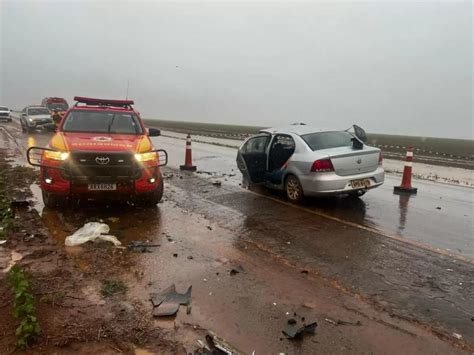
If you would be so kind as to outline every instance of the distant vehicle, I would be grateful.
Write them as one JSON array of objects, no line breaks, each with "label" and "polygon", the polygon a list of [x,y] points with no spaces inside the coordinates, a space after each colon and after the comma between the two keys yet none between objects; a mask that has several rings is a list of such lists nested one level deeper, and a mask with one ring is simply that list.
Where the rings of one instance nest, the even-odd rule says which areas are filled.
[{"label": "distant vehicle", "polygon": [[11,111],[8,107],[2,106],[0,106],[0,120],[5,120],[9,122],[13,121],[12,120],[11,115]]},{"label": "distant vehicle", "polygon": [[42,127],[53,122],[53,120],[49,111],[47,108],[40,106],[26,106],[22,111],[20,115],[20,122],[23,132],[32,132],[37,128]]},{"label": "distant vehicle", "polygon": [[357,126],[353,126],[354,131],[320,130],[301,124],[287,126],[289,127],[264,129],[258,134],[246,140],[238,150],[237,159],[237,164],[245,179],[251,184],[263,184],[272,189],[285,190],[289,200],[296,203],[301,202],[304,196],[347,194],[354,196],[362,196],[367,190],[375,188],[383,184],[384,180],[384,170],[382,166],[383,157],[380,149],[366,145],[366,135],[364,130]]},{"label": "distant vehicle", "polygon": [[67,113],[57,128],[53,123],[47,127],[56,132],[46,148],[32,147],[27,150],[28,163],[40,167],[40,183],[44,204],[48,207],[63,205],[69,198],[96,199],[104,198],[131,201],[145,205],[155,205],[161,200],[163,193],[163,182],[160,167],[166,165],[168,156],[166,151],[153,148],[150,136],[160,136],[160,130],[151,128],[147,130],[137,111],[132,107],[133,100],[111,100],[75,97],[76,103]]},{"label": "distant vehicle", "polygon": [[48,108],[51,113],[55,110],[57,110],[62,116],[69,108],[69,106],[67,102],[64,98],[54,97],[47,97],[42,100],[41,106]]}]

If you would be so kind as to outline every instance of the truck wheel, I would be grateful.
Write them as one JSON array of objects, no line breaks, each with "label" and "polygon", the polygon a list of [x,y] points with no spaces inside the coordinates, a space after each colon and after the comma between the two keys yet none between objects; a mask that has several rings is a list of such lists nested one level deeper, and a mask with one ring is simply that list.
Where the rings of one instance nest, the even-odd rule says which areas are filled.
[{"label": "truck wheel", "polygon": [[44,205],[49,208],[53,208],[64,205],[64,198],[61,196],[42,190],[42,196]]},{"label": "truck wheel", "polygon": [[299,181],[297,177],[293,175],[289,175],[286,179],[285,184],[285,188],[287,196],[290,201],[290,202],[297,203],[301,203],[303,200],[304,196],[304,192],[300,182]]},{"label": "truck wheel", "polygon": [[143,206],[151,207],[155,206],[161,201],[163,194],[164,189],[162,176],[160,174],[160,182],[158,188],[154,191],[143,196],[139,199],[139,204]]}]

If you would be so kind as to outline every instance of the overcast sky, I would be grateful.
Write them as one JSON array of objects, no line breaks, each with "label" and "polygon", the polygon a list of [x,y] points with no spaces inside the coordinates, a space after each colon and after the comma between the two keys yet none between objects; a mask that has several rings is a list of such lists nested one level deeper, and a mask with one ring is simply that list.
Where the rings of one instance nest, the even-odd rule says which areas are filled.
[{"label": "overcast sky", "polygon": [[345,128],[356,122],[370,132],[463,138],[473,138],[473,74],[472,1],[324,1],[302,2],[287,1],[235,2],[169,1],[44,1],[0,0],[1,41],[0,70],[0,104],[21,108],[28,104],[40,103],[44,96],[61,96],[71,102],[74,95],[110,98],[124,98],[129,80],[129,97],[135,100],[137,109],[146,117],[175,120],[272,126],[296,122],[305,122],[326,127]]}]

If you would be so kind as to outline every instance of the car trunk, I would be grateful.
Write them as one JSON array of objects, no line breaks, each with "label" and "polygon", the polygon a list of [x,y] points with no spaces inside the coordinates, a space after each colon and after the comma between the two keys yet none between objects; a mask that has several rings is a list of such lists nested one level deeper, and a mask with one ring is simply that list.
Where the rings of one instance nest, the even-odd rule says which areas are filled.
[{"label": "car trunk", "polygon": [[328,149],[324,150],[331,160],[336,174],[341,176],[356,175],[371,172],[376,170],[378,166],[380,150],[372,147],[364,146],[363,149],[355,149],[351,147],[341,147]]}]

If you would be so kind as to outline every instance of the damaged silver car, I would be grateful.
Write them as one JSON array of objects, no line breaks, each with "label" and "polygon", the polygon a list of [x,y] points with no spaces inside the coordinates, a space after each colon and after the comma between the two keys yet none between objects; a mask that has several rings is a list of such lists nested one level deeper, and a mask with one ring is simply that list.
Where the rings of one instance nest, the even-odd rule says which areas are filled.
[{"label": "damaged silver car", "polygon": [[383,157],[381,149],[366,145],[367,137],[363,129],[355,125],[348,130],[322,130],[302,124],[296,124],[287,127],[263,129],[259,134],[247,139],[238,150],[237,164],[246,181],[250,184],[263,184],[271,189],[285,190],[289,200],[296,203],[301,202],[305,196],[348,194],[354,196],[362,196],[367,190],[375,188],[383,184],[384,180],[384,170],[382,166]]}]

